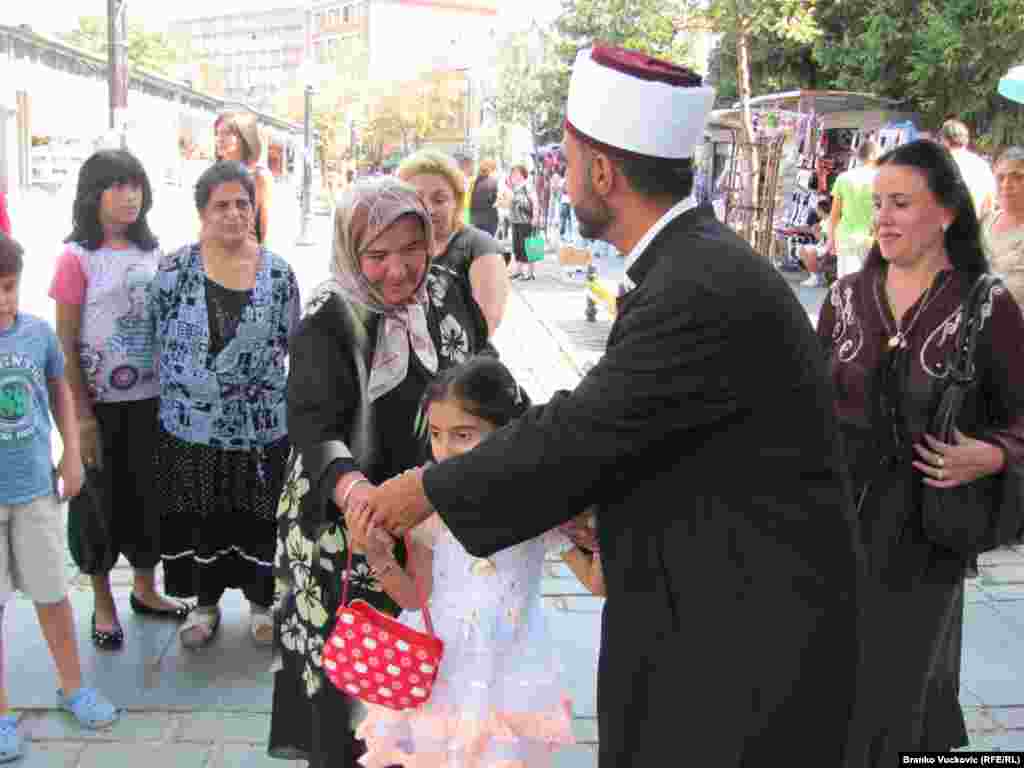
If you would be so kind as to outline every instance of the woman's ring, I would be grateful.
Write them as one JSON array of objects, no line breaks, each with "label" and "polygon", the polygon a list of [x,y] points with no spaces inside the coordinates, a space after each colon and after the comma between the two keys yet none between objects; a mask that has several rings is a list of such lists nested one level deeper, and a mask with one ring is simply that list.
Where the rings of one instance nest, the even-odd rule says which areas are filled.
[{"label": "woman's ring", "polygon": [[944,457],[940,456],[939,456],[937,460],[937,466],[941,468],[944,467],[945,463]]}]

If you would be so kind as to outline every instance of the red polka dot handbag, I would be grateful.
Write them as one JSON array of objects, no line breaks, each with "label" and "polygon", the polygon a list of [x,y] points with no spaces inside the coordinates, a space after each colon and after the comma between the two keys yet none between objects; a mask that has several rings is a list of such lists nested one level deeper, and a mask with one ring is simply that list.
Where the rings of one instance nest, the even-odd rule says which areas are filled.
[{"label": "red polka dot handbag", "polygon": [[428,633],[417,632],[359,599],[348,604],[348,591],[352,560],[352,554],[349,548],[341,602],[336,614],[336,622],[323,651],[323,668],[329,680],[342,692],[363,701],[397,710],[416,708],[428,700],[435,682],[443,653],[443,642],[436,636],[426,602],[420,594],[421,609]]}]

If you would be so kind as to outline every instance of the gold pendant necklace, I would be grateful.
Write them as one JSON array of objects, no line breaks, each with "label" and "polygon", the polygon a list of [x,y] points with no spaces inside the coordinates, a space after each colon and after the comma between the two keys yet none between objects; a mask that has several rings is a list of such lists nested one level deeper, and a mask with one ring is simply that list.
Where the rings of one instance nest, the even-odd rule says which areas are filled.
[{"label": "gold pendant necklace", "polygon": [[[934,282],[930,285],[916,312],[905,328],[896,327],[889,339],[887,345],[890,350],[907,347],[907,338],[928,305],[941,293],[945,286],[950,280],[944,276],[936,290]],[[882,289],[885,293],[886,299],[895,323],[895,314],[892,310],[892,303],[889,297],[883,278]],[[883,312],[883,321],[888,322]]]}]

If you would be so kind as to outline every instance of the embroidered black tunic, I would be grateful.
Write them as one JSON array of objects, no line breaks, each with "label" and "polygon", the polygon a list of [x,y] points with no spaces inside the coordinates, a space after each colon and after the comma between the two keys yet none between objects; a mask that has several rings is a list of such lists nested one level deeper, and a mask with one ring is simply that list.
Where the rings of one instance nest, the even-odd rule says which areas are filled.
[{"label": "embroidered black tunic", "polygon": [[[911,466],[914,443],[921,442],[934,408],[961,319],[961,304],[971,278],[954,270],[938,274],[929,291],[905,312],[906,348],[897,353],[888,345],[897,328],[884,295],[884,267],[868,267],[834,284],[819,319],[819,335],[827,352],[845,448],[851,470],[869,573],[868,593],[864,601],[864,657],[856,728],[860,753],[850,757],[850,765],[895,766],[898,751],[944,750],[968,743],[958,698],[965,559],[930,543],[924,534],[921,518],[922,475]],[[981,374],[981,391],[997,420],[967,434],[1000,446],[1014,471],[1024,459],[1024,326],[1021,311],[1004,288],[996,286],[983,307],[983,321],[976,358]],[[1004,493],[1020,493],[1016,471],[1004,472]]]}]

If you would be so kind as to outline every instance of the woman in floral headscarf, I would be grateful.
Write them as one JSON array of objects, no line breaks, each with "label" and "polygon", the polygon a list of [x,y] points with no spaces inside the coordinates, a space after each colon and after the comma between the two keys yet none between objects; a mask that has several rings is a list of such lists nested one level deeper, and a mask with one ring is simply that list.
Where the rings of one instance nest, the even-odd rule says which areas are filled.
[{"label": "woman in floral headscarf", "polygon": [[[345,191],[336,211],[332,263],[333,281],[314,301],[291,342],[287,395],[289,432],[300,464],[281,504],[276,568],[280,665],[276,674],[269,751],[275,757],[308,760],[311,768],[353,766],[364,750],[350,726],[354,702],[332,686],[322,672],[321,651],[334,622],[347,558],[343,510],[364,503],[371,486],[426,460],[426,429],[419,404],[429,382],[440,370],[468,359],[485,345],[488,331],[465,276],[432,262],[434,248],[430,216],[413,187],[390,177],[354,184]],[[399,612],[360,553],[352,557],[350,595],[394,615]],[[405,549],[399,544],[398,561],[404,563]]]}]

